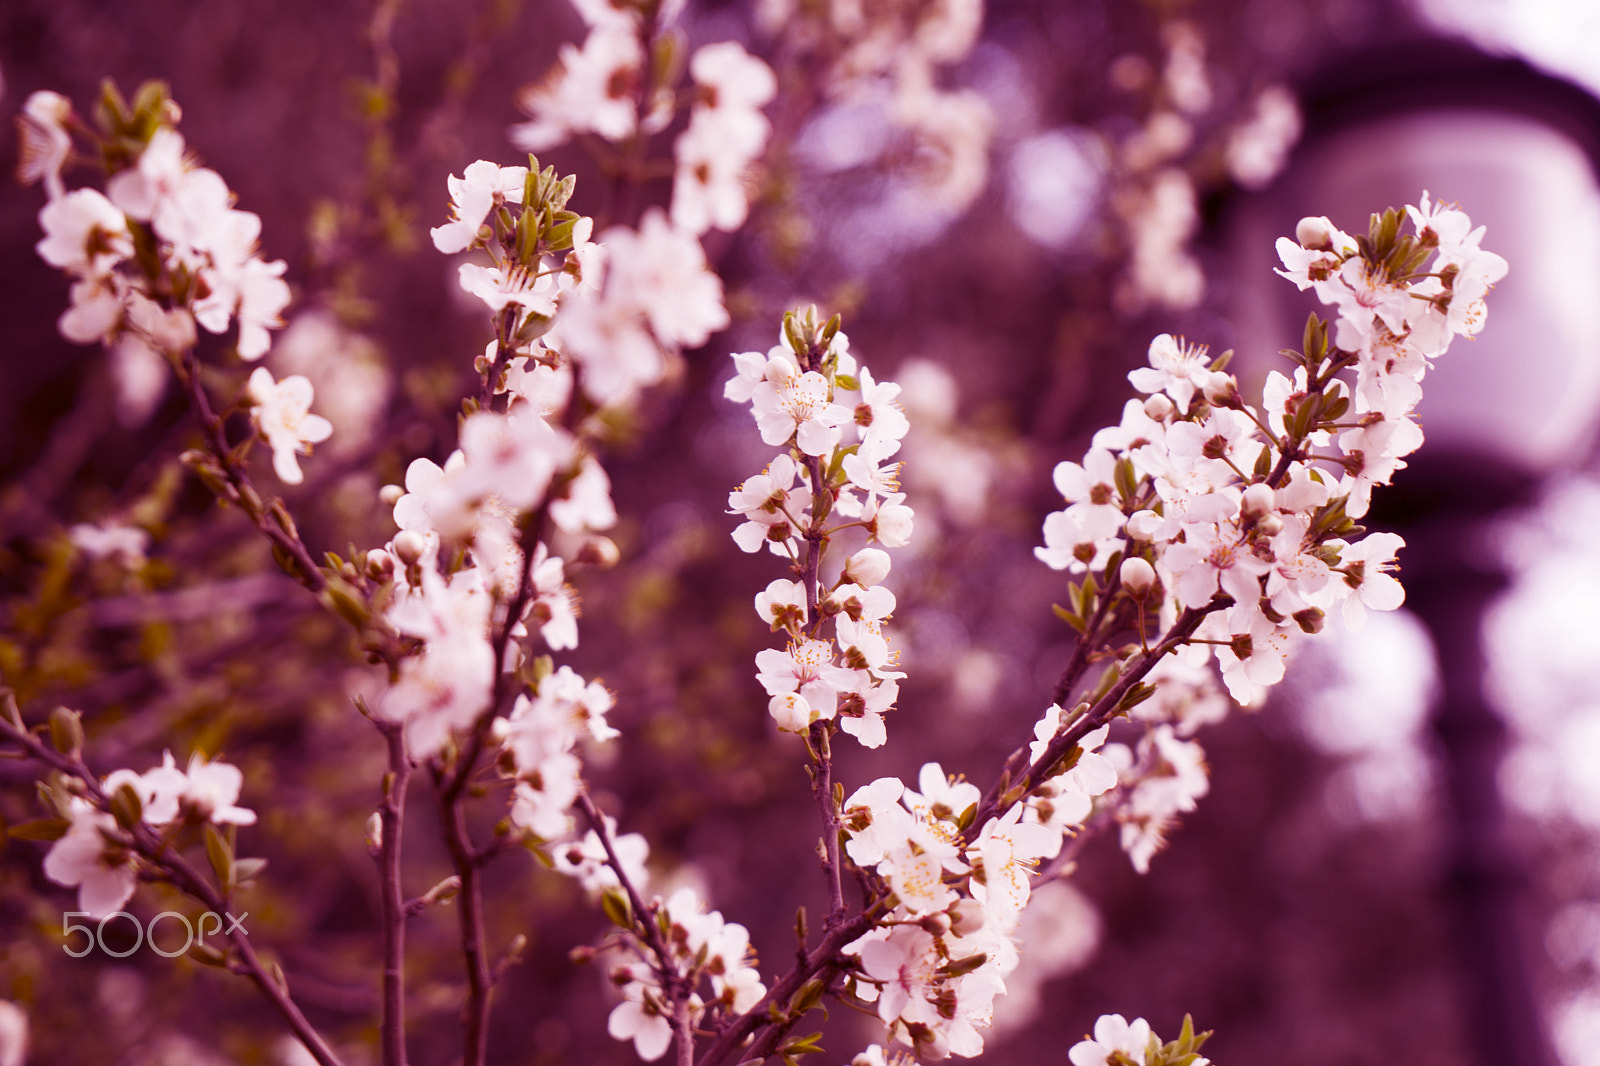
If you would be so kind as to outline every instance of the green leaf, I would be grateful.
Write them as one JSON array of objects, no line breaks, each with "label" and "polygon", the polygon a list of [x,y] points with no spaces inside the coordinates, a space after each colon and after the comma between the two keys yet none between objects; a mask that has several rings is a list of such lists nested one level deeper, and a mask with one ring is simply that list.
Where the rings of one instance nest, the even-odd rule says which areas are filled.
[{"label": "green leaf", "polygon": [[8,827],[7,835],[12,838],[24,840],[55,841],[64,836],[71,825],[71,820],[64,818],[43,818]]},{"label": "green leaf", "polygon": [[214,824],[208,823],[205,827],[204,835],[207,858],[212,870],[225,891],[234,884],[233,864],[234,860],[232,849],[225,838]]},{"label": "green leaf", "polygon": [[1080,633],[1084,633],[1086,626],[1086,620],[1078,614],[1058,604],[1052,604],[1052,609],[1056,616],[1071,626]]},{"label": "green leaf", "polygon": [[609,889],[602,895],[601,902],[602,911],[611,922],[620,928],[632,930],[633,926],[631,906],[626,896],[616,889]]}]

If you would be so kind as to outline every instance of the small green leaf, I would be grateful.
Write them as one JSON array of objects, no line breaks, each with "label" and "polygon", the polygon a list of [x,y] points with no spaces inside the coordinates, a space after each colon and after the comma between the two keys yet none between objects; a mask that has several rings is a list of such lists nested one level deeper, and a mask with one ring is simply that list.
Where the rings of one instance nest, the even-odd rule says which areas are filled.
[{"label": "small green leaf", "polygon": [[234,861],[232,849],[222,834],[214,824],[207,823],[204,833],[205,847],[208,861],[219,882],[226,890],[234,884],[233,865]]},{"label": "small green leaf", "polygon": [[613,924],[620,928],[632,930],[633,926],[631,906],[626,896],[616,889],[609,889],[602,895],[601,902],[602,911]]},{"label": "small green leaf", "polygon": [[71,820],[63,818],[43,818],[8,827],[7,835],[12,838],[23,840],[54,841],[64,836],[71,825]]}]

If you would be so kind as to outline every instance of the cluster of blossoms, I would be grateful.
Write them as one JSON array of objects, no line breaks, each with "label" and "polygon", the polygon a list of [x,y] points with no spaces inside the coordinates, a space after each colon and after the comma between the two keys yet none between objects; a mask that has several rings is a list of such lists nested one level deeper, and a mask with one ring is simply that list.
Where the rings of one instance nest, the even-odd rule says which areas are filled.
[{"label": "cluster of blossoms", "polygon": [[682,94],[690,99],[690,119],[673,146],[676,165],[670,215],[673,226],[696,237],[712,228],[732,230],[742,226],[748,214],[747,172],[764,150],[772,128],[761,110],[776,94],[776,80],[770,68],[734,41],[715,43],[698,48],[687,63],[694,89],[675,91],[670,49],[652,48],[652,39],[669,27],[676,14],[669,3],[650,17],[637,5],[596,0],[574,0],[590,31],[582,47],[563,45],[557,64],[541,81],[523,90],[519,103],[533,117],[510,130],[512,142],[529,151],[541,152],[578,134],[591,133],[616,144],[664,130],[671,123]]},{"label": "cluster of blossoms", "polygon": [[595,375],[599,403],[617,402],[663,376],[661,348],[696,347],[728,324],[719,279],[707,269],[698,238],[710,229],[735,230],[744,224],[749,211],[748,173],[766,146],[772,127],[761,110],[776,94],[776,80],[769,66],[732,41],[702,45],[688,60],[693,89],[676,89],[675,43],[662,35],[676,17],[675,5],[666,4],[649,16],[639,4],[576,0],[575,5],[590,29],[582,48],[564,44],[557,64],[542,81],[523,91],[519,103],[533,118],[509,131],[514,144],[535,153],[560,144],[575,134],[591,133],[618,144],[665,130],[685,99],[690,120],[674,142],[675,172],[669,213],[646,211],[637,233],[618,228],[601,237],[610,252],[604,294],[568,315],[564,331],[570,345],[605,363],[607,373]]},{"label": "cluster of blossoms", "polygon": [[[735,354],[738,375],[725,386],[728,399],[750,404],[764,443],[786,449],[729,496],[729,512],[745,519],[732,536],[742,550],[753,553],[763,545],[792,562],[796,579],[775,579],[756,600],[756,611],[774,632],[783,631],[790,641],[785,651],[770,649],[757,654],[758,677],[770,697],[769,711],[783,731],[804,732],[814,723],[834,721],[868,748],[881,745],[887,737],[882,718],[896,700],[901,672],[881,628],[895,607],[895,596],[881,584],[890,570],[889,554],[870,545],[852,554],[825,590],[820,577],[822,557],[831,539],[849,529],[863,529],[869,543],[898,548],[909,541],[913,515],[898,487],[899,462],[891,461],[910,425],[896,403],[897,384],[875,381],[869,369],[858,365],[836,320],[819,329],[813,312],[787,316],[779,343],[768,351]],[[833,621],[833,641],[826,640],[822,626]]]},{"label": "cluster of blossoms", "polygon": [[[1224,712],[1203,668],[1213,655],[1229,693],[1241,704],[1254,704],[1279,680],[1294,645],[1337,613],[1349,627],[1361,625],[1366,609],[1393,610],[1403,602],[1403,590],[1389,572],[1403,540],[1390,532],[1360,536],[1373,485],[1386,484],[1423,439],[1413,413],[1426,369],[1456,335],[1474,335],[1483,325],[1485,291],[1505,273],[1505,260],[1478,247],[1482,235],[1459,210],[1432,205],[1425,193],[1420,207],[1407,208],[1415,232],[1405,236],[1397,210],[1374,216],[1368,234],[1355,239],[1321,218],[1302,220],[1295,240],[1279,240],[1284,275],[1338,309],[1335,328],[1312,316],[1293,376],[1270,372],[1260,408],[1244,403],[1236,380],[1204,351],[1163,334],[1151,342],[1148,367],[1131,372],[1130,381],[1147,399],[1128,401],[1119,425],[1098,431],[1082,463],[1061,462],[1054,481],[1069,506],[1047,517],[1039,559],[1081,576],[1062,615],[1091,641],[1108,640],[1114,631],[1138,633],[1121,655],[1159,659],[1140,695],[1156,705],[1135,715],[1157,730],[1132,754],[1119,756],[1126,791],[1118,806],[1126,847],[1142,870],[1167,821],[1206,791],[1199,748],[1177,736]],[[1353,367],[1354,383],[1339,375]]]},{"label": "cluster of blossoms", "polygon": [[[920,1058],[972,1057],[983,1051],[982,1029],[990,1027],[994,998],[1006,991],[1005,979],[1019,963],[1017,932],[1022,911],[1031,896],[1033,868],[1060,853],[1063,841],[1091,813],[1092,798],[1115,786],[1117,776],[1105,757],[1093,751],[1105,737],[1104,728],[1084,742],[1036,795],[970,833],[981,796],[974,785],[947,777],[938,763],[922,767],[916,792],[894,777],[881,778],[854,792],[842,805],[847,854],[883,891],[889,910],[875,928],[845,948],[855,961],[848,980],[854,997],[874,1005],[892,1040],[912,1048]],[[1053,733],[1060,708],[1052,708],[1038,729],[1043,738]]]},{"label": "cluster of blossoms", "polygon": [[43,859],[43,872],[55,884],[79,889],[79,910],[98,919],[119,910],[133,896],[140,870],[133,841],[122,832],[139,823],[157,828],[180,824],[253,825],[256,820],[255,812],[237,805],[243,781],[239,768],[194,753],[186,770],[179,769],[168,751],[161,765],[141,775],[127,769],[116,770],[102,781],[102,793],[111,798],[110,811],[82,796],[71,796],[63,813],[70,822]]},{"label": "cluster of blossoms", "polygon": [[[743,176],[766,143],[773,74],[736,44],[701,48],[687,64],[696,85],[670,206],[593,238],[593,222],[566,208],[575,183],[548,170],[478,161],[450,180],[451,218],[431,231],[440,252],[479,254],[459,267],[460,286],[488,309],[496,334],[477,362],[483,388],[460,421],[459,446],[442,464],[418,458],[385,494],[398,531],[385,547],[306,578],[360,628],[392,682],[372,710],[392,742],[391,765],[431,762],[448,806],[488,746],[510,794],[507,826],[600,900],[616,926],[610,1034],[653,1061],[676,1040],[690,1059],[696,1031],[716,1034],[724,1061],[763,1023],[778,1040],[838,976],[842,997],[883,1021],[888,1043],[928,1059],[976,1055],[1019,958],[1021,917],[1037,885],[1069,867],[1068,839],[1115,822],[1135,867],[1145,870],[1171,822],[1209,787],[1195,730],[1228,712],[1211,661],[1234,700],[1253,704],[1280,678],[1292,645],[1336,612],[1349,624],[1404,599],[1389,570],[1401,540],[1354,525],[1422,436],[1412,416],[1426,369],[1455,336],[1482,328],[1485,292],[1506,270],[1462,212],[1430,204],[1378,216],[1360,239],[1313,218],[1279,246],[1286,276],[1339,310],[1335,329],[1313,317],[1294,375],[1271,374],[1261,406],[1246,405],[1225,362],[1169,336],[1156,337],[1119,425],[1100,431],[1082,463],[1061,462],[1054,480],[1068,506],[1047,518],[1039,559],[1075,577],[1064,616],[1084,637],[1057,695],[990,794],[927,763],[914,790],[888,776],[846,794],[832,783],[828,740],[839,730],[878,748],[904,674],[883,630],[897,603],[883,583],[913,529],[896,459],[909,428],[897,386],[857,362],[837,321],[790,313],[770,351],[739,353],[724,395],[750,407],[763,442],[779,453],[728,497],[736,545],[752,554],[764,546],[793,567],[754,598],[757,615],[787,642],[755,657],[777,728],[806,736],[830,890],[827,956],[813,966],[803,933],[792,993],[769,1002],[745,928],[710,910],[692,888],[649,896],[644,839],[621,836],[585,794],[577,746],[614,739],[606,687],[526,650],[534,635],[552,652],[578,645],[577,606],[568,566],[613,559],[611,484],[593,449],[608,407],[626,404],[730,319],[698,239],[711,228],[737,228],[749,211]],[[129,335],[173,357],[238,319],[240,356],[259,359],[288,296],[281,265],[256,259],[257,216],[234,210],[222,179],[190,162],[159,91],[131,112],[114,100],[107,192],[64,189],[71,106],[42,93],[25,108],[24,172],[48,188],[39,254],[75,278],[63,334],[87,342]],[[145,775],[123,770],[54,797],[62,831],[43,868],[96,916],[129,899],[156,827],[253,824],[237,768],[196,757],[180,772],[170,755]],[[677,102],[669,48],[653,48],[673,6],[577,0],[591,34],[530,97],[523,143],[542,146],[587,131],[616,143],[667,128]],[[970,2],[882,5],[905,32],[839,60],[937,97],[928,70],[970,48],[979,6]],[[251,418],[284,482],[301,480],[297,456],[330,435],[303,377],[277,381],[261,367],[246,386]],[[1144,1023],[1107,1015],[1069,1055],[1074,1066],[1207,1066],[1192,1027],[1163,1045]],[[1197,44],[1174,39],[1167,81],[1191,112],[1207,93]],[[397,811],[385,808],[377,842],[399,889]],[[1108,743],[1111,719],[1126,715],[1145,727],[1136,744]],[[863,911],[851,918],[840,876],[848,862],[863,888]],[[460,879],[476,870],[470,839],[451,837]],[[1110,662],[1078,703],[1071,698],[1093,662]],[[855,1062],[882,1065],[891,1053],[874,1044]],[[571,810],[581,805],[593,828],[578,839]],[[859,546],[840,563],[827,552],[845,538]],[[78,537],[126,554],[101,531]]]},{"label": "cluster of blossoms", "polygon": [[608,1030],[617,1041],[632,1041],[639,1056],[650,1062],[660,1057],[672,1041],[675,1006],[682,1002],[692,1025],[701,1028],[752,1009],[766,993],[745,926],[725,921],[719,911],[708,911],[694,889],[683,886],[664,899],[658,894],[649,897],[644,928],[659,931],[660,939],[639,935],[627,887],[642,901],[649,884],[647,843],[639,833],[616,835],[614,819],[602,817],[605,839],[592,829],[582,839],[549,847],[552,867],[579,882],[593,896],[605,897],[607,911],[627,935],[617,936],[611,946],[630,958],[613,966],[608,977],[622,998],[610,1015]]},{"label": "cluster of blossoms", "polygon": [[[564,420],[575,413],[574,364],[541,340],[566,301],[596,279],[599,251],[587,238],[593,223],[564,209],[574,184],[547,171],[478,161],[450,183],[453,219],[432,231],[435,244],[444,252],[486,247],[494,265],[461,264],[460,285],[483,302],[498,324],[498,335],[480,362],[486,402],[462,421],[458,447],[442,466],[422,457],[410,463],[403,486],[386,490],[399,532],[384,549],[367,554],[368,575],[384,583],[388,598],[383,615],[394,632],[417,643],[377,709],[382,717],[405,725],[409,749],[420,759],[438,753],[455,733],[469,731],[492,707],[497,675],[520,666],[519,644],[510,637],[526,635],[530,622],[553,651],[577,646],[576,605],[565,583],[565,561],[549,549],[547,523],[582,546],[591,534],[615,524],[609,480],[598,461]],[[544,678],[536,699],[518,703],[519,726],[504,736],[517,776],[535,781],[547,769],[553,786],[575,775],[562,771],[577,735],[565,725],[553,736],[535,739],[536,723],[565,723],[576,700],[589,736],[605,739],[604,701],[568,671]],[[536,802],[528,820],[547,829],[553,815]],[[576,793],[566,791],[563,812]],[[497,661],[496,634],[504,657]]]},{"label": "cluster of blossoms", "polygon": [[270,348],[269,328],[281,325],[279,315],[290,299],[282,261],[265,262],[256,255],[260,216],[233,208],[233,195],[217,172],[192,164],[182,136],[171,125],[178,113],[168,102],[161,117],[166,121],[142,139],[131,138],[135,116],[124,107],[117,118],[126,128],[103,146],[112,173],[104,193],[89,187],[66,191],[60,175],[71,143],[71,106],[54,93],[35,93],[24,112],[32,119],[21,127],[37,161],[23,173],[43,180],[51,198],[39,215],[45,235],[36,248],[43,259],[74,277],[70,306],[60,319],[61,334],[79,344],[106,341],[129,329],[160,350],[177,351],[193,343],[195,323],[219,335],[238,322],[238,353],[247,360],[259,359]]},{"label": "cluster of blossoms", "polygon": [[[196,324],[218,335],[237,323],[239,357],[259,361],[271,347],[269,330],[283,325],[280,314],[291,298],[282,261],[264,262],[256,253],[260,216],[233,208],[233,194],[216,171],[196,165],[176,128],[178,110],[158,85],[143,89],[131,110],[112,90],[104,100],[110,126],[98,140],[109,176],[104,193],[92,188],[66,189],[60,172],[70,156],[73,128],[80,128],[68,100],[44,90],[31,95],[19,123],[24,148],[21,178],[42,181],[50,198],[38,217],[45,236],[36,246],[42,259],[73,277],[69,306],[58,321],[61,335],[76,343],[104,343],[113,348],[113,373],[125,393],[151,393],[151,381],[129,381],[159,375],[162,358],[178,364],[197,341]],[[271,449],[275,472],[284,483],[299,484],[303,476],[296,458],[330,436],[332,425],[310,411],[313,390],[307,378],[295,374],[277,382],[264,366],[252,373],[245,396],[255,428]]]},{"label": "cluster of blossoms", "polygon": [[[711,1016],[736,1016],[754,1007],[766,993],[744,925],[725,921],[719,911],[707,911],[694,889],[680,888],[664,901],[656,896],[651,905],[667,951],[665,974],[658,958],[639,952],[638,939],[628,939],[627,945],[640,959],[615,966],[609,976],[623,998],[609,1016],[608,1031],[615,1039],[632,1041],[639,1056],[649,1062],[661,1056],[672,1041],[674,1005],[684,1003],[692,1026],[705,1026]],[[667,984],[676,986],[669,995],[664,989]]]}]

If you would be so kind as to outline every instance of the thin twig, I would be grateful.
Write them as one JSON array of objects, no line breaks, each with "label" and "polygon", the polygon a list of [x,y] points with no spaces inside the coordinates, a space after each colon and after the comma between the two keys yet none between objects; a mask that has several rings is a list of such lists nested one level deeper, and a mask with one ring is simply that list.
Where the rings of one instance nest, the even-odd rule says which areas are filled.
[{"label": "thin twig", "polygon": [[480,865],[476,862],[465,810],[459,801],[459,793],[453,797],[446,792],[443,771],[435,771],[435,786],[439,811],[446,842],[457,875],[461,880],[458,909],[461,945],[468,978],[468,995],[463,1010],[463,1066],[483,1066],[487,1061],[488,1020],[493,982],[487,956]]},{"label": "thin twig", "polygon": [[412,767],[405,746],[403,727],[393,723],[381,723],[379,727],[387,742],[389,765],[380,810],[382,836],[379,855],[384,946],[382,1037],[382,1060],[385,1066],[405,1066],[405,939],[406,907],[402,886],[402,850],[405,798]]},{"label": "thin twig", "polygon": [[179,375],[190,403],[206,435],[213,454],[231,490],[230,501],[240,505],[267,539],[290,558],[299,572],[290,574],[313,593],[322,593],[327,581],[282,509],[264,505],[243,463],[235,456],[227,438],[222,418],[215,413],[201,379],[199,362],[192,348],[182,352],[182,369]]}]

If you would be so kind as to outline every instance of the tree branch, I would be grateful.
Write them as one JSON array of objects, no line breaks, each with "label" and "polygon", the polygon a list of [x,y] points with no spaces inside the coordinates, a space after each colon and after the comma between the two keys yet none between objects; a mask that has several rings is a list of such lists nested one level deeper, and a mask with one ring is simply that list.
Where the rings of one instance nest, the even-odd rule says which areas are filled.
[{"label": "tree branch", "polygon": [[405,1028],[405,939],[406,907],[402,886],[402,847],[405,798],[412,767],[405,749],[404,730],[399,724],[383,723],[379,727],[387,742],[389,763],[381,805],[382,835],[379,857],[384,945],[382,1032],[382,1061],[385,1066],[406,1066]]}]

